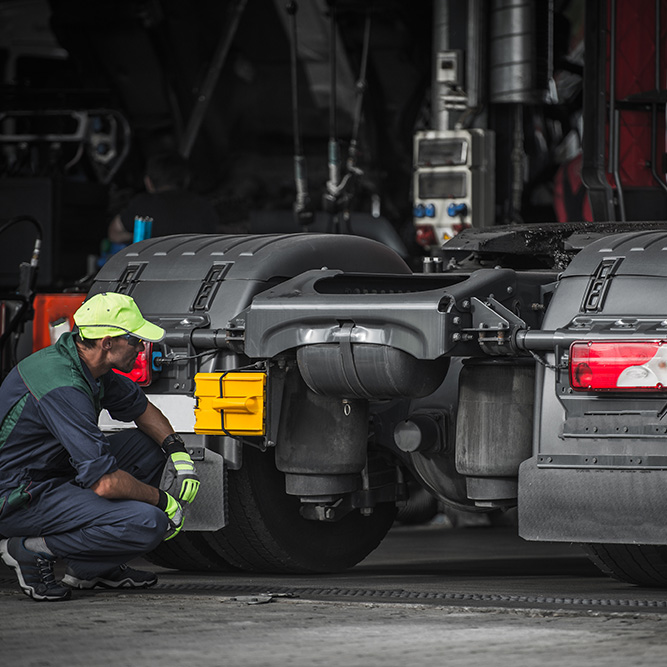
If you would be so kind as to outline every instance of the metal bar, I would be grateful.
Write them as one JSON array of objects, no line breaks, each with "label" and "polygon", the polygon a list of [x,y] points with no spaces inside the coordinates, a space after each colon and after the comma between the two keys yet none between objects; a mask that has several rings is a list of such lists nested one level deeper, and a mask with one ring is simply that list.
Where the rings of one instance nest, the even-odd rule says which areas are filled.
[{"label": "metal bar", "polygon": [[474,109],[481,106],[483,102],[483,93],[484,87],[483,82],[485,74],[483,68],[486,33],[486,24],[485,17],[487,8],[482,6],[482,0],[469,0],[468,7],[467,44],[468,51],[466,61],[466,83],[467,103],[469,107]]},{"label": "metal bar", "polygon": [[[614,109],[614,128],[613,155],[612,167],[616,188],[621,222],[626,222],[626,213],[625,208],[623,188],[620,176],[619,167],[620,137],[620,110]],[[610,152],[613,149],[610,143]]]},{"label": "metal bar", "polygon": [[606,0],[589,0],[585,6],[585,47],[587,55],[584,71],[583,112],[584,129],[583,134],[583,156],[582,181],[588,190],[594,221],[616,221],[612,189],[607,181],[604,167],[605,155],[606,90],[605,81],[606,49]]},{"label": "metal bar", "polygon": [[660,55],[661,57],[660,42],[661,6],[661,0],[656,0],[655,5],[655,69],[654,80],[656,96],[656,101],[651,102],[651,173],[656,182],[667,192],[667,184],[658,172],[657,161],[657,124],[658,104],[657,100],[660,89]]},{"label": "metal bar", "polygon": [[226,33],[222,37],[215,52],[203,83],[198,95],[181,142],[180,152],[183,157],[188,158],[191,152],[210,102],[211,97],[217,83],[225,62],[243,12],[248,0],[237,0],[232,12]]},{"label": "metal bar", "polygon": [[616,124],[617,120],[616,111],[616,45],[617,28],[616,26],[617,12],[617,0],[611,0],[610,13],[611,11],[610,24],[610,63],[609,116],[610,123],[609,138],[609,152],[608,171],[614,173],[614,156],[616,152],[617,131]]},{"label": "metal bar", "polygon": [[294,153],[294,172],[296,197],[293,208],[297,223],[304,226],[313,222],[313,213],[310,206],[310,199],[308,193],[308,183],[305,157],[303,151],[299,110],[298,81],[298,42],[297,21],[298,3],[293,0],[286,5],[286,10],[290,17],[290,64],[292,92],[292,110]]}]

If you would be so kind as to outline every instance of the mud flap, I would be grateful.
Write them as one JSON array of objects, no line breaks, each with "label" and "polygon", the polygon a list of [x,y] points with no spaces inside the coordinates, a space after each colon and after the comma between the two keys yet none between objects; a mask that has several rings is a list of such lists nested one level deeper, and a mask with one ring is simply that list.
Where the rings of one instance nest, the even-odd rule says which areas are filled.
[{"label": "mud flap", "polygon": [[538,467],[535,456],[521,463],[519,474],[519,497],[518,501],[519,535],[526,540],[583,543],[667,544],[667,493],[667,470],[554,468]]},{"label": "mud flap", "polygon": [[184,532],[199,531],[215,531],[227,526],[226,486],[226,471],[224,459],[221,455],[202,447],[193,451],[192,455],[201,483],[199,491],[194,502],[186,508]]}]

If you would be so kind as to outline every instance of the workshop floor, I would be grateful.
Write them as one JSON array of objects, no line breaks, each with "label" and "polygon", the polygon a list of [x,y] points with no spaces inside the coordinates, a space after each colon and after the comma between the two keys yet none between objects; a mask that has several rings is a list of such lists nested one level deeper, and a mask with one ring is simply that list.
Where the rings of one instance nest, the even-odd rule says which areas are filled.
[{"label": "workshop floor", "polygon": [[313,667],[319,665],[353,667],[438,665],[511,667],[585,664],[589,667],[664,665],[667,645],[667,593],[628,586],[600,576],[575,547],[526,543],[516,537],[513,529],[485,527],[455,529],[432,526],[395,528],[377,551],[357,567],[343,574],[314,577],[185,573],[161,570],[158,586],[146,591],[75,591],[72,600],[64,603],[33,603],[18,590],[11,571],[0,564],[0,654],[2,663],[13,667],[82,666],[274,666]]}]

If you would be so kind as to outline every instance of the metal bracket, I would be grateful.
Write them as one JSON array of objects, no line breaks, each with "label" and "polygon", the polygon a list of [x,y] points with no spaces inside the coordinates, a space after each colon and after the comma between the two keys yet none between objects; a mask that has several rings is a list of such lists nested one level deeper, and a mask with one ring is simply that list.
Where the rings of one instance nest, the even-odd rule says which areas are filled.
[{"label": "metal bracket", "polygon": [[201,446],[188,446],[187,449],[189,454],[193,461],[197,460],[202,462],[205,458],[205,447]]},{"label": "metal bracket", "polygon": [[526,323],[519,317],[494,298],[490,297],[483,301],[476,297],[471,297],[472,328],[464,330],[478,333],[479,337],[478,341],[481,348],[487,353],[494,356],[516,354],[517,349],[514,343],[514,335],[518,330],[527,328]]}]

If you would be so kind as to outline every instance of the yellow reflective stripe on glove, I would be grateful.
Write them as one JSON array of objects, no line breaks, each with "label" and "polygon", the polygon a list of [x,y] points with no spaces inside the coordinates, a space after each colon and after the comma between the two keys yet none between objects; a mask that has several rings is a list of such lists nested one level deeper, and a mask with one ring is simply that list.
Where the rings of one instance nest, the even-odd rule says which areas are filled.
[{"label": "yellow reflective stripe on glove", "polygon": [[187,503],[193,502],[199,490],[200,482],[193,462],[190,456],[185,452],[175,452],[170,455],[167,460],[159,488],[176,497],[180,502]]},{"label": "yellow reflective stripe on glove", "polygon": [[186,473],[188,472],[195,473],[195,469],[194,464],[189,454],[185,452],[177,452],[170,455],[170,458],[178,472],[182,472]]},{"label": "yellow reflective stripe on glove", "polygon": [[165,536],[164,541],[170,540],[178,534],[184,525],[184,510],[178,501],[172,496],[160,489],[160,496],[157,507],[164,511],[167,516],[169,521],[169,525]]}]

